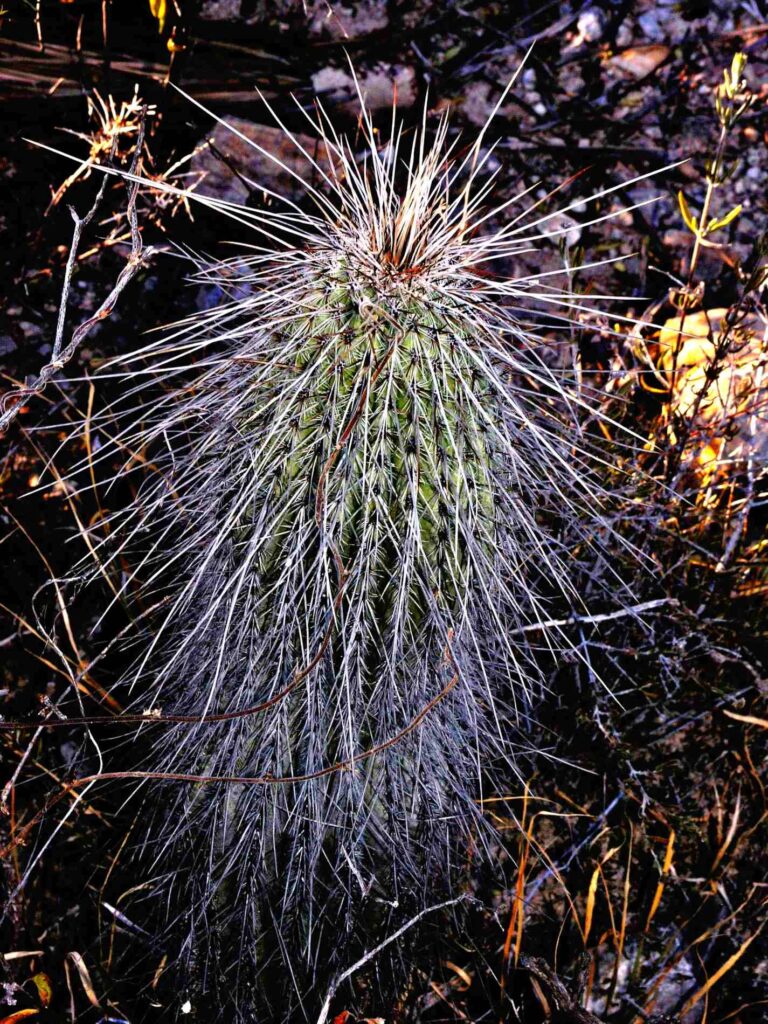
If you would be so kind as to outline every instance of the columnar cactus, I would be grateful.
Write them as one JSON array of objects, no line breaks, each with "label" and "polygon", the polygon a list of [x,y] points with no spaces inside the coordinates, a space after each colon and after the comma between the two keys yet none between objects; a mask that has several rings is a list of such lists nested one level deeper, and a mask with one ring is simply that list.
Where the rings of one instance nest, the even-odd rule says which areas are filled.
[{"label": "columnar cactus", "polygon": [[[231,290],[232,300],[193,317],[128,361],[126,376],[148,397],[118,439],[122,451],[141,452],[145,479],[131,508],[115,518],[113,540],[134,562],[130,582],[146,600],[164,598],[163,611],[127,681],[159,734],[149,770],[184,776],[181,780],[144,785],[146,800],[164,810],[144,849],[168,868],[186,954],[204,989],[235,992],[236,1012],[250,1020],[264,993],[269,929],[286,947],[282,975],[302,988],[314,978],[319,960],[344,964],[344,938],[414,905],[453,883],[469,837],[482,848],[491,834],[479,809],[488,784],[512,771],[521,728],[540,683],[538,650],[562,642],[537,624],[547,617],[548,599],[569,589],[570,566],[557,545],[557,523],[565,518],[588,535],[600,513],[578,424],[578,399],[541,357],[538,338],[516,313],[533,292],[568,316],[569,296],[544,282],[500,278],[500,264],[543,234],[547,214],[510,218],[505,206],[495,212],[496,233],[487,233],[489,189],[479,140],[464,159],[452,159],[443,120],[428,144],[426,128],[405,149],[399,128],[383,152],[364,112],[365,161],[320,118],[323,155],[311,213],[294,204],[261,213],[208,202],[256,226],[268,242],[254,254],[200,268],[200,279]],[[172,813],[156,788],[163,784],[174,801]]]}]

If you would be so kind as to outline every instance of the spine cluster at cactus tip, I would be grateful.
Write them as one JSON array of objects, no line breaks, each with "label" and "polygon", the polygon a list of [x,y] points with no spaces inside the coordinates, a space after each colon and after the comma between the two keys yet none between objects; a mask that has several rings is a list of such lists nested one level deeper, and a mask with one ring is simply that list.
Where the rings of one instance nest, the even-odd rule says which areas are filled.
[{"label": "spine cluster at cactus tip", "polygon": [[[220,289],[222,300],[111,367],[125,382],[123,400],[105,412],[115,444],[105,444],[96,461],[141,479],[132,505],[111,515],[110,536],[98,550],[101,571],[127,564],[118,598],[141,597],[145,632],[139,654],[119,687],[146,716],[152,743],[138,768],[154,777],[140,786],[147,824],[137,865],[159,887],[184,974],[182,997],[251,1020],[258,1011],[288,1015],[319,983],[433,900],[457,894],[463,863],[492,852],[496,839],[481,810],[483,797],[512,778],[533,699],[541,688],[543,658],[566,641],[544,625],[556,600],[575,596],[561,526],[585,543],[598,533],[601,495],[582,428],[583,394],[569,386],[563,361],[549,359],[536,327],[567,325],[579,303],[553,272],[512,279],[504,275],[518,254],[559,233],[551,206],[525,192],[497,205],[484,132],[468,146],[450,140],[446,118],[407,131],[394,120],[383,147],[364,104],[354,142],[341,138],[318,106],[315,153],[289,134],[313,174],[302,202],[276,198],[259,211],[200,196],[201,203],[254,228],[255,246],[224,262],[199,261],[197,280]],[[111,755],[125,767],[124,744]]]}]

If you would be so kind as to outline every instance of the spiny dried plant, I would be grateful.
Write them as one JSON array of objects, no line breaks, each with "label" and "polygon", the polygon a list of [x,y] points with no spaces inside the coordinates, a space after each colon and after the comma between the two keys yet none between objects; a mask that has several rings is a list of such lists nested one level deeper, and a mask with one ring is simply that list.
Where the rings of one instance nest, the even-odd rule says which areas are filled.
[{"label": "spiny dried plant", "polygon": [[[567,231],[549,196],[528,201],[530,189],[496,206],[484,130],[467,151],[449,138],[447,117],[408,132],[394,118],[384,146],[361,97],[360,131],[354,143],[339,135],[320,105],[315,119],[319,156],[289,134],[312,170],[304,205],[271,194],[272,206],[255,210],[194,194],[193,198],[258,231],[260,242],[231,260],[197,260],[197,281],[222,290],[224,301],[176,324],[162,337],[105,370],[125,382],[125,395],[100,418],[111,438],[91,465],[113,466],[116,453],[129,453],[116,474],[141,476],[133,503],[110,518],[108,539],[93,543],[101,575],[126,564],[115,600],[140,597],[144,627],[149,607],[161,608],[118,692],[131,695],[125,719],[156,735],[147,758],[126,773],[124,745],[105,753],[106,767],[139,779],[149,821],[140,846],[147,878],[156,873],[189,975],[181,999],[251,1020],[254,1013],[311,1012],[306,993],[349,963],[349,956],[445,891],[456,894],[467,849],[491,851],[495,835],[480,810],[486,789],[508,780],[526,743],[523,726],[544,685],[543,656],[578,655],[552,619],[553,609],[581,609],[576,551],[607,536],[599,451],[587,428],[589,395],[544,338],[590,313],[553,271],[512,278],[504,275],[514,257]],[[283,953],[276,983],[269,950]]]},{"label": "spiny dried plant", "polygon": [[56,190],[51,199],[49,209],[58,204],[73,184],[80,179],[89,175],[93,165],[106,158],[117,158],[129,156],[132,149],[131,145],[141,134],[142,118],[155,112],[154,106],[146,105],[140,95],[136,85],[133,95],[119,104],[110,93],[105,100],[96,89],[87,98],[87,117],[94,127],[89,134],[69,129],[61,129],[89,144],[89,154]]}]

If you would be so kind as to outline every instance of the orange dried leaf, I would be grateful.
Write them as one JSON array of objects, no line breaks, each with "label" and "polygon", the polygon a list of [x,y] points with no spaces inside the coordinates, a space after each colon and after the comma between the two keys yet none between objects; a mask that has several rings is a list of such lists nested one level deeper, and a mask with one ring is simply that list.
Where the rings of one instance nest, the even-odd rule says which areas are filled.
[{"label": "orange dried leaf", "polygon": [[590,880],[583,929],[583,942],[586,947],[591,928],[598,882],[600,871],[600,864],[594,870]]},{"label": "orange dried leaf", "polygon": [[657,885],[649,912],[647,917],[644,932],[648,933],[651,923],[658,909],[663,893],[665,885],[664,879],[669,872],[672,864],[674,851],[675,831],[671,830],[667,843],[663,865],[662,866],[661,877]]},{"label": "orange dried leaf", "polygon": [[472,978],[466,970],[449,960],[445,960],[445,966],[451,970],[461,979],[464,987],[459,989],[459,991],[465,991],[472,985]]},{"label": "orange dried leaf", "polygon": [[729,718],[748,724],[755,725],[761,728],[768,729],[768,720],[749,715],[742,715],[726,710],[723,712]]},{"label": "orange dried leaf", "polygon": [[680,1017],[683,1018],[710,990],[739,960],[762,931],[765,921],[757,929],[721,967],[713,974],[699,990],[690,997],[680,1012]]}]

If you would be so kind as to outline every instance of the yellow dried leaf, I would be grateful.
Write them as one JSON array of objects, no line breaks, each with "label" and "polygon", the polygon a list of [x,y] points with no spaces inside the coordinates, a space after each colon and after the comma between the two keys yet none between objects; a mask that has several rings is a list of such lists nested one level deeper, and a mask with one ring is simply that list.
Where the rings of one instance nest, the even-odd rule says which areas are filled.
[{"label": "yellow dried leaf", "polygon": [[584,924],[582,930],[583,942],[586,947],[592,923],[594,911],[597,887],[601,869],[622,847],[617,846],[609,849],[595,868],[590,881],[588,892]]},{"label": "yellow dried leaf", "polygon": [[155,17],[158,22],[158,29],[161,34],[164,30],[166,17],[167,15],[167,5],[166,0],[149,0],[150,13]]},{"label": "yellow dried leaf", "polygon": [[67,956],[75,966],[78,972],[82,986],[90,1003],[97,1009],[101,1009],[101,1007],[93,986],[88,969],[82,956],[78,952],[70,951]]},{"label": "yellow dried leaf", "polygon": [[31,978],[37,989],[39,998],[41,1003],[44,1008],[48,1008],[51,1002],[53,994],[52,984],[49,977],[43,972],[39,972]]},{"label": "yellow dried leaf", "polygon": [[688,999],[680,1012],[680,1017],[683,1018],[711,989],[739,960],[762,931],[765,924],[765,920],[757,929],[740,947],[706,982],[701,988]]},{"label": "yellow dried leaf", "polygon": [[663,370],[669,374],[675,366],[678,371],[686,367],[697,366],[712,359],[715,351],[713,340],[719,330],[720,324],[727,311],[724,307],[706,311],[700,311],[670,318],[664,324],[658,342]]},{"label": "yellow dried leaf", "polygon": [[704,445],[704,446],[698,453],[696,459],[697,464],[703,470],[711,469],[718,460],[719,460],[722,448],[722,442],[713,442]]}]

